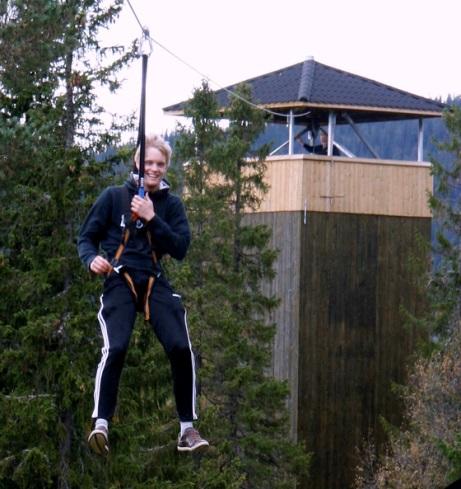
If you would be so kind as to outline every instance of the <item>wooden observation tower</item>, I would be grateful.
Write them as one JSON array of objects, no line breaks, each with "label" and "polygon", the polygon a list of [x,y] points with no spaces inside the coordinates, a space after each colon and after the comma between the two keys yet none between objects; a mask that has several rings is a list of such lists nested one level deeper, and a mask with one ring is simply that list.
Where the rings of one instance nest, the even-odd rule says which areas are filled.
[{"label": "wooden observation tower", "polygon": [[[405,381],[407,362],[416,345],[418,332],[406,326],[402,310],[417,315],[425,306],[415,284],[415,272],[410,265],[413,258],[423,257],[418,239],[431,240],[431,214],[427,204],[428,192],[432,191],[431,166],[424,158],[424,119],[440,117],[444,108],[443,104],[308,59],[301,63],[246,81],[252,88],[253,99],[258,105],[279,113],[272,121],[288,125],[287,140],[267,160],[267,179],[270,189],[258,212],[247,217],[256,223],[265,223],[273,229],[272,245],[280,251],[276,267],[276,279],[267,287],[282,300],[272,319],[278,324],[273,351],[273,373],[278,378],[287,380],[291,388],[289,403],[293,438],[303,441],[314,456],[310,479],[302,487],[316,489],[345,489],[351,486],[357,461],[357,448],[370,436],[379,447],[385,439],[380,418],[399,424],[401,407],[391,385]],[[415,119],[414,161],[382,160],[362,133],[360,123]],[[295,154],[295,133],[317,133],[322,126],[329,134],[327,154]],[[348,125],[367,148],[366,157],[355,156],[334,137],[339,125]],[[228,103],[228,92],[221,90],[216,92],[218,103],[223,109]],[[164,109],[168,114],[183,114],[184,102]],[[287,154],[277,155],[283,147]],[[341,156],[333,155],[338,147]]]}]

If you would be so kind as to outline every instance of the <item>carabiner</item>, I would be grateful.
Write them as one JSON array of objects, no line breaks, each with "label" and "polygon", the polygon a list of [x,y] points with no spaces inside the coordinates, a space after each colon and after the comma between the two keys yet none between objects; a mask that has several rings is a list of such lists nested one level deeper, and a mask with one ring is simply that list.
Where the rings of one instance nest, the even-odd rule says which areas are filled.
[{"label": "carabiner", "polygon": [[143,35],[140,40],[139,43],[139,48],[138,52],[140,56],[144,56],[145,55],[150,56],[153,50],[152,41],[152,40],[149,33],[149,29],[145,26],[143,29]]}]

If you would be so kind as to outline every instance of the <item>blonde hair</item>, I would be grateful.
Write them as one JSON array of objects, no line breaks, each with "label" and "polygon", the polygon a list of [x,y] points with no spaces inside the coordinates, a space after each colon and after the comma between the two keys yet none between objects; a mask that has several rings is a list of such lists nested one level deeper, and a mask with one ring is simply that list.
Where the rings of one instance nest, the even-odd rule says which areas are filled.
[{"label": "blonde hair", "polygon": [[[169,167],[171,158],[172,151],[171,147],[167,141],[166,141],[160,136],[156,134],[150,134],[145,136],[145,147],[146,149],[150,147],[158,149],[164,156],[165,158],[167,168]],[[134,159],[135,163],[139,164],[140,152],[140,147],[138,144],[135,154]]]}]

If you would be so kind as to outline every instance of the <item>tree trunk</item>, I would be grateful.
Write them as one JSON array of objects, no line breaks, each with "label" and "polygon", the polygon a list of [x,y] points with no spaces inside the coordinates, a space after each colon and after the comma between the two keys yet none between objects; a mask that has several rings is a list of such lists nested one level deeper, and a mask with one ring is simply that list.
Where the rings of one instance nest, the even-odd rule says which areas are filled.
[{"label": "tree trunk", "polygon": [[73,416],[70,410],[66,410],[63,415],[62,420],[65,430],[65,436],[60,444],[59,451],[59,466],[58,489],[69,489],[70,487],[68,479],[69,469],[70,451],[72,438],[73,424]]},{"label": "tree trunk", "polygon": [[65,60],[65,69],[66,91],[66,111],[64,121],[64,127],[65,145],[66,149],[71,147],[73,145],[75,133],[75,113],[74,96],[72,80],[73,50],[70,50],[67,54]]}]

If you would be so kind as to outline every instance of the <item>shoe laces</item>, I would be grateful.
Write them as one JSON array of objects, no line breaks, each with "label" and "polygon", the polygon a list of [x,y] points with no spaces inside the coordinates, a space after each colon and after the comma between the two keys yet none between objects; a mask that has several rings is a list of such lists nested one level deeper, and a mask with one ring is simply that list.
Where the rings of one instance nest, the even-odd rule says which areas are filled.
[{"label": "shoe laces", "polygon": [[184,437],[188,439],[191,443],[195,443],[201,441],[202,439],[198,431],[194,428],[187,428],[185,432],[184,433]]}]

